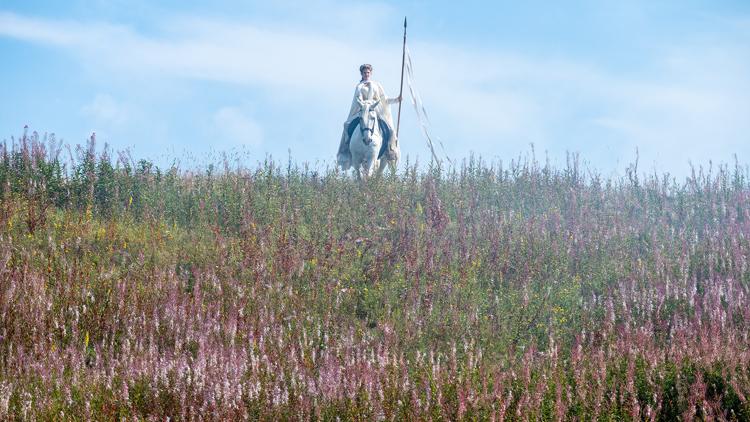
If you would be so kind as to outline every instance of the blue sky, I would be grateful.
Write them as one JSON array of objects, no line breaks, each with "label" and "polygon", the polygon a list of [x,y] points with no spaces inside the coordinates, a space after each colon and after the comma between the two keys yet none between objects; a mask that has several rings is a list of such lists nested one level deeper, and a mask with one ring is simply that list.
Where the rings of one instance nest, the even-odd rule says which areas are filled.
[{"label": "blue sky", "polygon": [[[361,62],[373,63],[375,77],[392,97],[398,94],[403,16],[409,16],[408,41],[415,69],[415,83],[431,119],[431,134],[444,142],[446,155],[458,160],[473,153],[488,161],[507,161],[530,153],[532,143],[539,158],[547,152],[553,164],[564,165],[566,152],[579,153],[589,167],[605,174],[622,174],[638,153],[641,170],[683,176],[690,172],[690,164],[733,163],[735,153],[742,165],[750,161],[750,1],[657,1],[480,2],[224,1],[4,1],[0,3],[0,86],[4,100],[0,106],[0,140],[20,135],[24,124],[41,133],[52,132],[70,144],[83,143],[91,131],[115,150],[129,149],[134,157],[151,159],[164,166],[176,160],[183,167],[202,165],[226,152],[250,165],[270,155],[285,162],[290,150],[294,161],[332,165]],[[405,101],[401,126],[401,153],[427,162],[430,154],[410,104]]]}]

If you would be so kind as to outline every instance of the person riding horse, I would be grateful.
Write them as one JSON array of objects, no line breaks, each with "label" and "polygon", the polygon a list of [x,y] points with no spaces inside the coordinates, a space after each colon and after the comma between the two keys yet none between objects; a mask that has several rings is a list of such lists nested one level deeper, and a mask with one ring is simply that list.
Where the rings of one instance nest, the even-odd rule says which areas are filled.
[{"label": "person riding horse", "polygon": [[351,156],[349,148],[349,144],[353,132],[359,124],[361,107],[362,102],[368,100],[380,101],[376,111],[380,128],[383,135],[384,141],[377,158],[384,157],[389,161],[397,161],[399,154],[398,144],[389,105],[401,101],[402,97],[391,98],[387,97],[381,84],[371,79],[373,69],[370,64],[364,64],[360,66],[361,81],[356,86],[350,111],[344,127],[337,157],[338,164],[345,170],[351,166]]}]

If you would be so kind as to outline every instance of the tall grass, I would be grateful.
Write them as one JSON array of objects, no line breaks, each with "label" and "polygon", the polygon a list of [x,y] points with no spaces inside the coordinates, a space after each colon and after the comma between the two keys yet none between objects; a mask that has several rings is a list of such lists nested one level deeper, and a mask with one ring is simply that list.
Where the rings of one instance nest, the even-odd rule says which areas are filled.
[{"label": "tall grass", "polygon": [[747,170],[738,166],[698,169],[684,181],[657,175],[644,177],[633,166],[623,178],[607,179],[584,169],[573,155],[562,169],[530,159],[501,164],[472,159],[455,168],[407,166],[406,170],[361,184],[332,169],[323,171],[267,160],[252,168],[160,169],[149,162],[97,150],[93,136],[86,146],[68,151],[53,138],[27,133],[0,148],[0,420],[114,419],[393,420],[597,420],[750,419],[750,326],[750,268],[750,188]]}]

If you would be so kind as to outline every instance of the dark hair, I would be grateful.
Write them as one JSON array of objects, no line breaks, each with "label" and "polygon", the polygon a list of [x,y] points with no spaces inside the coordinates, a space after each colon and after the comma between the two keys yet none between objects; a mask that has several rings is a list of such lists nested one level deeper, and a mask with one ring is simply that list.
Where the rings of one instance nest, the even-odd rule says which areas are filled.
[{"label": "dark hair", "polygon": [[368,64],[362,64],[359,68],[360,73],[364,72],[366,70],[370,70],[372,73],[373,67],[372,69],[372,65]]}]

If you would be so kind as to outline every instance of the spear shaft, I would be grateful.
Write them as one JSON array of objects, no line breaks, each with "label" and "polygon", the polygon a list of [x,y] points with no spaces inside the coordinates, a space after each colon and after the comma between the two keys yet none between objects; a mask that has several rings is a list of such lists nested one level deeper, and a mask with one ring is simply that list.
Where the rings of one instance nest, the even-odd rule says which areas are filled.
[{"label": "spear shaft", "polygon": [[399,131],[400,125],[400,120],[402,99],[403,89],[404,69],[405,65],[405,55],[406,37],[407,21],[405,16],[404,23],[404,33],[403,40],[402,59],[402,63],[401,76],[399,98],[400,98],[398,112],[397,123],[396,138],[398,138]]}]

